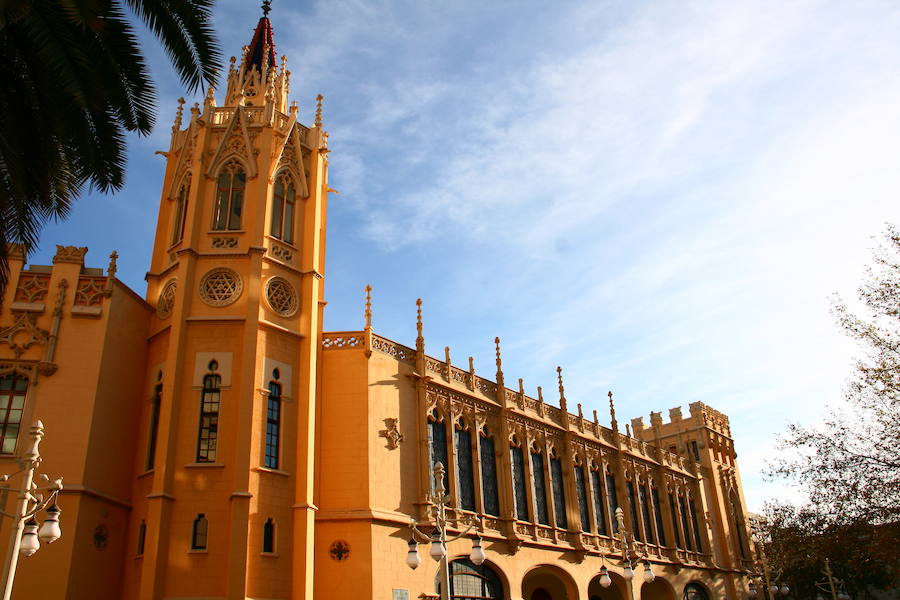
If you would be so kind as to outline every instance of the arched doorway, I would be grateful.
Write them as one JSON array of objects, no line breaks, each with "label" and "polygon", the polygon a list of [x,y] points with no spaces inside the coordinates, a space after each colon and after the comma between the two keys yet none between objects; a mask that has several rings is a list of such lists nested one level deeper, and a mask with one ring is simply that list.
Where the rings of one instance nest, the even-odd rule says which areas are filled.
[{"label": "arched doorway", "polygon": [[[501,600],[505,597],[503,584],[499,575],[486,562],[479,566],[466,559],[460,559],[450,562],[450,598],[457,600]],[[440,577],[436,581],[436,590],[440,595]]]},{"label": "arched doorway", "polygon": [[624,600],[629,597],[628,590],[628,585],[625,579],[620,575],[610,570],[609,569],[608,574],[611,580],[610,585],[604,588],[600,582],[601,575],[599,573],[593,577],[588,586],[588,600]]},{"label": "arched doorway", "polygon": [[709,600],[710,596],[707,592],[705,587],[698,583],[692,582],[685,586],[683,594],[683,600]]},{"label": "arched doorway", "polygon": [[656,576],[652,582],[644,582],[641,587],[640,594],[641,600],[676,600],[676,596],[674,590],[671,585],[660,576]]},{"label": "arched doorway", "polygon": [[552,565],[540,565],[527,572],[522,581],[522,600],[579,600],[578,591],[573,578],[562,568]]}]

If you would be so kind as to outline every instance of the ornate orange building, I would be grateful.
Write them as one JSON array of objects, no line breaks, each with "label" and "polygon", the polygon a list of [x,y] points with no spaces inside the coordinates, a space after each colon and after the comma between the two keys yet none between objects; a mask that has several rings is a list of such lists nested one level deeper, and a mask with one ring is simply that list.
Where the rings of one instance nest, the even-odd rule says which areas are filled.
[{"label": "ornate orange building", "polygon": [[[15,472],[14,456],[26,447],[28,425],[40,417],[48,432],[41,448],[47,472],[64,477],[62,539],[19,564],[13,597],[84,599],[382,599],[437,598],[437,563],[427,559],[416,571],[406,567],[411,517],[427,528],[435,464],[444,465],[451,532],[473,528],[482,538],[487,560],[479,566],[469,561],[470,536],[449,544],[451,597],[496,599],[743,598],[747,590],[750,548],[740,481],[727,417],[700,403],[670,410],[667,423],[658,412],[619,429],[610,393],[611,429],[569,407],[560,370],[558,403],[526,395],[521,385],[507,387],[498,343],[494,378],[478,376],[470,359],[466,367],[426,354],[420,308],[415,349],[379,336],[373,330],[368,299],[362,330],[323,333],[328,148],[320,101],[311,125],[301,125],[297,105],[290,103],[286,58],[277,64],[271,24],[264,16],[239,61],[232,59],[221,107],[214,89],[185,116],[180,105],[172,130],[146,295],[142,298],[115,278],[115,253],[107,270],[85,267],[86,248],[60,246],[51,266],[25,265],[21,249],[12,248],[9,285],[0,305],[0,467]],[[622,578],[629,560],[635,578]]]}]

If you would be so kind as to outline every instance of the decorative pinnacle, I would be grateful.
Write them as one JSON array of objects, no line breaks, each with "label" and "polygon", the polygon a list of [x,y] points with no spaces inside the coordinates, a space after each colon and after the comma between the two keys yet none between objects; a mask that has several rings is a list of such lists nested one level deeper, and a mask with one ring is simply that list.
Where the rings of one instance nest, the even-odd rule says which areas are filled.
[{"label": "decorative pinnacle", "polygon": [[424,351],[423,325],[422,320],[422,299],[418,298],[416,301],[417,311],[417,338],[416,340],[417,350]]},{"label": "decorative pinnacle", "polygon": [[371,298],[371,294],[372,286],[367,284],[364,289],[365,289],[366,298],[364,316],[366,329],[371,329],[372,323]]},{"label": "decorative pinnacle", "polygon": [[107,276],[113,278],[115,277],[117,270],[117,262],[118,254],[115,250],[109,255],[110,261],[108,267],[108,271]]},{"label": "decorative pinnacle", "polygon": [[613,392],[609,391],[608,393],[610,409],[611,419],[611,425],[613,430],[617,430],[617,423],[614,406],[613,399]]},{"label": "decorative pinnacle", "polygon": [[565,411],[567,408],[567,403],[566,399],[564,395],[564,389],[562,375],[562,370],[560,366],[557,367],[558,381],[558,385],[560,396],[560,408]]},{"label": "decorative pinnacle", "polygon": [[264,18],[267,18],[269,13],[271,9],[271,4],[272,0],[263,0],[262,5],[262,10]]},{"label": "decorative pinnacle", "polygon": [[318,94],[316,98],[316,106],[315,119],[314,123],[316,127],[321,127],[323,123],[322,117],[324,96],[322,94]]},{"label": "decorative pinnacle", "polygon": [[544,402],[542,394],[542,388],[541,386],[537,386],[538,398],[538,400],[541,404],[542,403]]},{"label": "decorative pinnacle", "polygon": [[178,100],[178,107],[176,111],[176,115],[174,123],[172,128],[172,132],[174,133],[180,130],[182,122],[183,108],[186,100],[181,96]]},{"label": "decorative pinnacle", "polygon": [[597,411],[595,408],[593,411],[593,416],[595,425],[600,423],[599,422]]}]

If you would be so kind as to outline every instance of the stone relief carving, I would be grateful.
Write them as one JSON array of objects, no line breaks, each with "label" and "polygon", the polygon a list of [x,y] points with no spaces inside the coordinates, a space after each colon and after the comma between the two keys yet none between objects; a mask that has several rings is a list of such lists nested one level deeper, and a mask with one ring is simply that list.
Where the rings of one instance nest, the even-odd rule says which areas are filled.
[{"label": "stone relief carving", "polygon": [[399,443],[404,440],[404,435],[398,431],[398,419],[394,418],[387,418],[383,420],[387,429],[379,430],[379,436],[386,439],[386,446],[388,450],[393,450],[399,448]]}]

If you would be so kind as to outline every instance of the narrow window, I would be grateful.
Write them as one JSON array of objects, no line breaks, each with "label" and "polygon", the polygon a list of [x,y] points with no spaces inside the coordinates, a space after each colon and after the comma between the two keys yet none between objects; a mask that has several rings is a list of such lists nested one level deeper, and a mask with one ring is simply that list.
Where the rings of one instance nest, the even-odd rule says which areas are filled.
[{"label": "narrow window", "polygon": [[144,552],[146,533],[146,524],[145,520],[141,520],[139,526],[137,542],[137,547],[136,556],[143,556]]},{"label": "narrow window", "polygon": [[671,514],[676,547],[682,547],[681,537],[679,528],[678,513],[677,507],[674,494],[669,493],[669,498],[670,510]]},{"label": "narrow window", "polygon": [[265,467],[273,469],[279,469],[280,421],[281,421],[282,387],[280,381],[280,373],[278,369],[273,369],[272,379],[269,383],[269,394],[267,402],[266,432],[265,445]]},{"label": "narrow window", "polygon": [[514,490],[516,515],[518,520],[529,521],[527,501],[527,495],[525,475],[524,454],[521,447],[511,446],[510,451],[512,475]]},{"label": "narrow window", "polygon": [[28,379],[16,373],[11,373],[0,378],[0,451],[4,454],[13,454],[15,451],[28,384]]},{"label": "narrow window", "polygon": [[630,509],[631,527],[633,536],[635,540],[639,541],[643,540],[640,524],[638,520],[637,501],[635,495],[635,489],[632,481],[626,481],[626,487]]},{"label": "narrow window", "polygon": [[655,488],[651,488],[651,494],[652,498],[658,537],[659,545],[663,546],[667,546],[662,514],[661,509],[658,489],[654,487]]},{"label": "narrow window", "polygon": [[[689,499],[688,507],[689,507],[691,519],[694,529],[697,551],[702,552],[703,550],[702,539],[696,512],[694,501],[693,499]],[[746,558],[744,555],[744,550],[742,541],[740,538],[740,528],[738,532],[740,546],[741,550],[742,558]]]},{"label": "narrow window", "polygon": [[549,525],[549,521],[546,490],[546,481],[545,477],[543,455],[539,452],[531,452],[532,471],[534,487],[535,507],[539,524]]},{"label": "narrow window", "polygon": [[221,170],[218,180],[215,211],[213,225],[213,230],[241,230],[242,207],[246,176],[242,168],[235,162],[230,162]]},{"label": "narrow window", "polygon": [[147,450],[146,463],[146,470],[154,469],[155,463],[155,456],[160,416],[161,402],[162,384],[158,383],[155,387],[154,394],[151,405],[150,431]]},{"label": "narrow window", "polygon": [[274,538],[275,534],[273,521],[270,517],[264,524],[263,529],[263,544],[262,553],[274,553]]},{"label": "narrow window", "polygon": [[609,517],[613,533],[618,533],[619,529],[618,522],[615,516],[616,511],[619,507],[616,488],[615,476],[610,473],[606,473],[607,506],[609,513]]},{"label": "narrow window", "polygon": [[678,501],[685,540],[685,546],[687,550],[694,551],[693,541],[691,537],[690,528],[688,522],[688,517],[684,496],[679,496]]},{"label": "narrow window", "polygon": [[273,203],[270,227],[270,235],[287,243],[293,243],[293,229],[295,209],[295,192],[293,182],[288,173],[282,172],[277,178],[273,190]]},{"label": "narrow window", "polygon": [[584,466],[576,465],[574,470],[576,487],[576,491],[578,499],[579,512],[582,532],[590,532],[590,523],[585,475]]},{"label": "narrow window", "polygon": [[596,469],[591,472],[591,478],[597,524],[597,533],[604,536],[608,535],[607,524],[606,526],[607,513],[605,508],[604,493],[602,486],[601,473]]},{"label": "narrow window", "polygon": [[656,537],[653,531],[653,523],[651,515],[648,490],[646,485],[639,485],[639,497],[641,505],[644,529],[644,535],[646,540],[651,543],[656,543]]},{"label": "narrow window", "polygon": [[191,549],[194,550],[203,550],[207,549],[208,528],[208,522],[204,514],[200,512],[193,522]]},{"label": "narrow window", "polygon": [[430,421],[428,430],[429,434],[430,460],[430,471],[432,475],[430,484],[433,491],[434,487],[433,469],[436,463],[442,464],[444,468],[444,476],[443,483],[445,490],[449,491],[448,455],[447,446],[447,440],[445,424],[437,419],[437,414],[435,413],[429,417]]},{"label": "narrow window", "polygon": [[482,494],[484,506],[483,509],[486,514],[498,516],[500,515],[494,440],[488,433],[486,426],[483,431],[484,435],[479,438],[480,444],[481,473],[482,477]]},{"label": "narrow window", "polygon": [[459,488],[459,505],[461,509],[475,511],[474,478],[474,473],[470,431],[463,428],[464,423],[461,419],[457,424],[456,435],[456,462],[457,480]]},{"label": "narrow window", "polygon": [[217,451],[218,416],[220,403],[220,393],[221,377],[215,372],[218,368],[217,361],[211,360],[208,367],[210,372],[203,377],[203,387],[201,395],[200,418],[196,462],[200,463],[207,462],[215,462]]},{"label": "narrow window", "polygon": [[696,462],[700,462],[701,459],[698,445],[697,441],[693,440],[691,440],[690,444],[693,452],[694,458]]},{"label": "narrow window", "polygon": [[741,518],[742,512],[736,497],[732,496],[731,499],[731,505],[735,530],[736,536],[736,541],[742,559],[746,559],[746,553],[744,543],[744,531]]},{"label": "narrow window", "polygon": [[562,466],[559,458],[554,457],[550,459],[551,482],[553,497],[556,522],[556,526],[560,528],[568,528]]},{"label": "narrow window", "polygon": [[187,204],[187,200],[190,183],[190,179],[186,178],[185,182],[181,186],[177,196],[174,214],[174,219],[171,244],[175,244],[183,239]]}]

